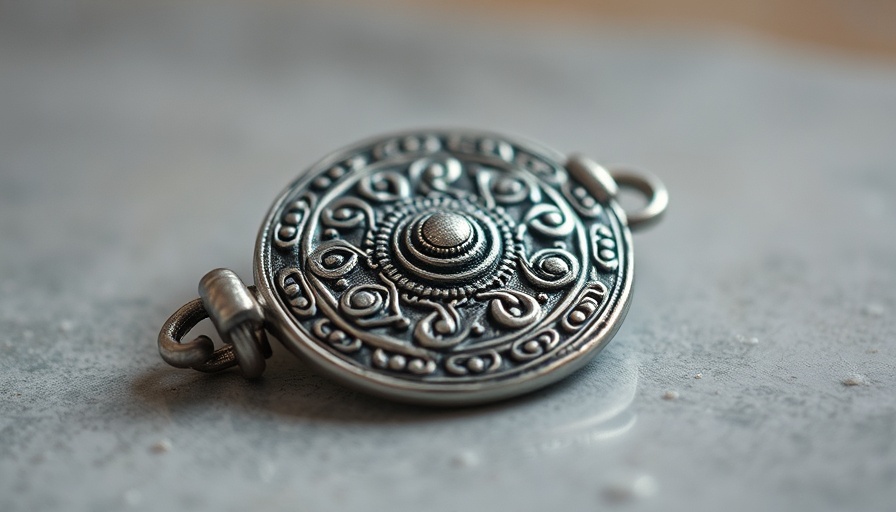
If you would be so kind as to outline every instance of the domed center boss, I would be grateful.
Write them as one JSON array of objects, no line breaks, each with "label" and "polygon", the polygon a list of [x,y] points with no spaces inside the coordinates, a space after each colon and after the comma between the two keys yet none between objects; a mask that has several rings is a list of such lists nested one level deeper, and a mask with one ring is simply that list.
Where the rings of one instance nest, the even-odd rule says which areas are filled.
[{"label": "domed center boss", "polygon": [[[564,378],[592,359],[617,331],[630,303],[633,272],[631,232],[660,218],[669,200],[664,185],[650,174],[607,170],[583,156],[566,157],[539,144],[489,133],[462,131],[423,131],[391,135],[362,142],[329,155],[302,174],[276,199],[262,226],[255,249],[255,286],[247,287],[231,270],[211,270],[199,283],[199,298],[180,308],[164,325],[157,341],[163,359],[174,366],[212,372],[238,365],[245,377],[260,377],[271,354],[265,332],[271,332],[291,351],[341,383],[388,398],[426,404],[456,405],[487,402],[528,392]],[[180,342],[190,329],[209,316],[225,343],[217,351],[208,336]],[[619,186],[631,187],[646,197],[646,205],[638,212],[625,212],[617,202]]]}]

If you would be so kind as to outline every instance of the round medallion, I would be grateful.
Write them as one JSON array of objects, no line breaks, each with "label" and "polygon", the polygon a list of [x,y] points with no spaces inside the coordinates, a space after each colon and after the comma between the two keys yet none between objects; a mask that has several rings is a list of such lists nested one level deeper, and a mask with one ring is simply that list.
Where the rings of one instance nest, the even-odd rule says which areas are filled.
[{"label": "round medallion", "polygon": [[273,206],[260,233],[256,249],[256,280],[267,324],[287,347],[342,382],[388,397],[423,403],[476,403],[524,393],[564,377],[590,360],[614,334],[628,307],[632,276],[631,242],[624,215],[611,194],[602,194],[600,177],[570,166],[562,155],[532,143],[489,134],[465,132],[413,132],[363,142],[325,158],[287,188]]}]

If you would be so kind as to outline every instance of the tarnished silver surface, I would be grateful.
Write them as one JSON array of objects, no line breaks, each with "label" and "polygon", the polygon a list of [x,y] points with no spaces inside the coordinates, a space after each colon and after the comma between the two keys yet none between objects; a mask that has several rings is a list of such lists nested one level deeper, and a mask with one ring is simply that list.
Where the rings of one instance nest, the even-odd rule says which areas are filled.
[{"label": "tarnished silver surface", "polygon": [[[560,379],[582,366],[609,341],[627,312],[632,284],[632,248],[625,214],[614,200],[618,188],[610,173],[582,156],[569,159],[537,144],[485,133],[423,130],[369,140],[330,155],[288,187],[273,206],[261,230],[256,247],[255,278],[265,306],[267,324],[291,350],[343,382],[390,398],[427,403],[455,404],[488,401],[523,393]],[[666,192],[653,180],[643,191],[652,201],[644,218],[662,214]]]},{"label": "tarnished silver surface", "polygon": [[[189,303],[171,317],[158,336],[161,356],[174,366],[215,372],[238,364],[245,377],[260,377],[270,353],[262,326],[274,331],[288,348],[342,382],[389,398],[431,404],[462,404],[489,401],[524,393],[563,378],[590,360],[614,335],[629,306],[633,267],[630,229],[656,220],[665,209],[669,198],[661,182],[652,176],[629,172],[615,175],[582,155],[568,158],[540,145],[494,134],[463,131],[419,131],[368,140],[328,156],[290,185],[271,208],[258,237],[255,258],[255,277],[261,304],[231,270],[213,269],[199,283],[200,300]],[[217,351],[205,335],[182,345],[179,339],[208,315],[228,346]],[[620,183],[640,191],[648,201],[642,211],[626,214],[616,202]]]}]

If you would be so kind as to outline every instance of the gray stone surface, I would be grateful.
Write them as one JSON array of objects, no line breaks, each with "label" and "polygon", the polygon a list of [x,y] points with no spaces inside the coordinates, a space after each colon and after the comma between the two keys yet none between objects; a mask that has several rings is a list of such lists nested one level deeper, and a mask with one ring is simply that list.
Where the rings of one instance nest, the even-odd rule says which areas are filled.
[{"label": "gray stone surface", "polygon": [[[0,510],[597,510],[893,510],[896,490],[896,67],[772,46],[723,34],[696,34],[605,26],[576,29],[415,15],[393,10],[262,3],[23,3],[1,5],[0,23]],[[296,173],[332,149],[376,133],[417,126],[467,126],[520,134],[609,163],[629,162],[653,169],[667,181],[674,201],[663,224],[636,238],[638,282],[631,314],[609,349],[577,376],[534,395],[488,407],[439,411],[392,404],[332,385],[277,346],[265,379],[249,384],[234,373],[210,376],[168,368],[155,353],[156,331],[170,312],[195,295],[195,282],[210,267],[229,266],[250,279],[254,234],[270,201]]]}]

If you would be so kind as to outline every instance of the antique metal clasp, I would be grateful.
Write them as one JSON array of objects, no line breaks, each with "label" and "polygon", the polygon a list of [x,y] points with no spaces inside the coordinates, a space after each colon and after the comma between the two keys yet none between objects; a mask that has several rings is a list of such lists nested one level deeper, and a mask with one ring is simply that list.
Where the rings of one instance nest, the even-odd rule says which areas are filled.
[{"label": "antique metal clasp", "polygon": [[[235,273],[227,269],[215,269],[206,274],[199,282],[199,298],[187,303],[175,312],[164,324],[158,339],[159,352],[165,361],[175,367],[190,368],[205,372],[215,372],[238,365],[243,375],[248,378],[260,377],[265,368],[265,360],[272,354],[264,329],[264,314],[255,296],[255,288],[246,286]],[[189,342],[180,341],[193,327],[206,318],[210,318],[225,344],[223,348],[215,350],[212,340],[206,336],[200,336]]]}]

